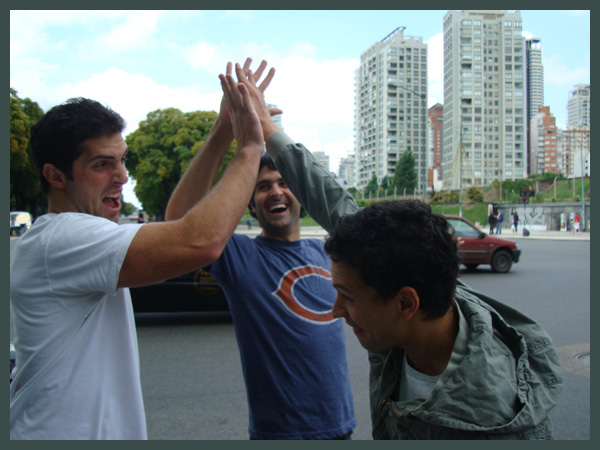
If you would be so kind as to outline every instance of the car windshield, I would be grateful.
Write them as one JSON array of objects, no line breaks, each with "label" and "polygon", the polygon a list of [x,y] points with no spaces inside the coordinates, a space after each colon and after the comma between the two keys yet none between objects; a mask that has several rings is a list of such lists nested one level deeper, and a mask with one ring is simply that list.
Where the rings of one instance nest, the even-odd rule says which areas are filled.
[{"label": "car windshield", "polygon": [[468,223],[460,219],[448,218],[448,221],[454,230],[455,236],[460,237],[472,237],[476,238],[480,236],[480,231],[475,228]]}]

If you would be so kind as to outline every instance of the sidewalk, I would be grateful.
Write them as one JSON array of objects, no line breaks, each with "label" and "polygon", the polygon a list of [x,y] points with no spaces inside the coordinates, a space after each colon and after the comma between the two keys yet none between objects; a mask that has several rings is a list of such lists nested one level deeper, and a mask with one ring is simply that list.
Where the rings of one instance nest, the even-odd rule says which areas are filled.
[{"label": "sidewalk", "polygon": [[[513,233],[509,230],[503,230],[503,233],[496,237],[512,240],[555,240],[578,241],[590,241],[591,233],[590,231],[575,233],[555,231],[529,230],[529,236],[523,236],[521,226],[518,233]],[[301,234],[302,238],[312,238],[323,239],[327,236],[327,232],[322,228],[318,226],[301,227]],[[258,235],[261,231],[261,227],[256,224],[249,231],[246,224],[237,226],[236,233],[252,236]]]}]

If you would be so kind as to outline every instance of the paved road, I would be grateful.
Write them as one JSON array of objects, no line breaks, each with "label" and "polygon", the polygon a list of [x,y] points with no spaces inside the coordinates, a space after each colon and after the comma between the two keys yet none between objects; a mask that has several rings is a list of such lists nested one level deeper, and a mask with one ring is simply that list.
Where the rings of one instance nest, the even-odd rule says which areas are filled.
[{"label": "paved road", "polygon": [[[137,316],[144,392],[150,437],[156,439],[247,439],[247,406],[233,326],[226,314],[146,314]],[[558,439],[590,439],[590,374],[589,361],[574,359],[579,353],[589,352],[590,333],[589,314],[589,261],[590,243],[543,240],[520,240],[519,245],[523,250],[522,260],[507,274],[496,274],[484,267],[472,272],[464,271],[461,276],[472,287],[508,303],[533,317],[545,327],[557,346],[565,368],[565,387],[559,404],[552,414]],[[352,439],[371,440],[368,393],[368,364],[366,352],[358,343],[350,328],[346,327],[347,356],[358,424]]]},{"label": "paved road", "polygon": [[[247,403],[233,327],[228,313],[189,313],[185,314],[137,314],[137,320],[143,387],[150,439],[199,439],[216,440],[247,439]],[[565,387],[560,403],[552,414],[558,439],[590,439],[590,433],[590,234],[572,235],[556,232],[532,232],[531,237],[503,236],[516,239],[523,250],[521,261],[507,274],[495,274],[483,267],[473,272],[463,272],[462,277],[472,287],[508,303],[533,317],[546,328],[558,348],[565,370]],[[358,425],[353,436],[355,440],[371,439],[368,397],[368,363],[365,350],[358,344],[349,327],[346,327],[347,354]],[[318,227],[305,227],[302,234],[324,237],[325,232]],[[240,226],[238,232],[247,232],[247,227]],[[11,237],[11,249],[15,242]],[[256,226],[252,233],[259,232]]]}]

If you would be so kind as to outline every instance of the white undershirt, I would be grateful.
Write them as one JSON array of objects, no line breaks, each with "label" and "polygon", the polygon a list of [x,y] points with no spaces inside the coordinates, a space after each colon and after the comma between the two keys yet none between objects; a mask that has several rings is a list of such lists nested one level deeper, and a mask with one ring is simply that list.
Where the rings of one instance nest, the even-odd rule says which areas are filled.
[{"label": "white undershirt", "polygon": [[[431,376],[421,373],[409,365],[406,354],[404,353],[399,394],[399,400],[403,401],[415,399],[420,399],[424,400],[428,398],[441,375]],[[450,360],[445,370],[454,369],[462,360],[466,354],[467,350],[468,325],[456,301],[454,305],[459,317],[459,330],[455,342]]]}]

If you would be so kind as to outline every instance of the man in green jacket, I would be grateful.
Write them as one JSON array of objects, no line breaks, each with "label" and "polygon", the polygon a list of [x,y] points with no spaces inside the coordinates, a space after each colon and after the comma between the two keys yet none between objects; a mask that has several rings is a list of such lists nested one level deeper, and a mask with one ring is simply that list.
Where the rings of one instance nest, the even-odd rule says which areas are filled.
[{"label": "man in green jacket", "polygon": [[[314,159],[305,147],[292,141],[272,120],[263,101],[255,104],[261,123],[267,149],[291,191],[315,220],[330,233],[325,246],[332,259],[332,281],[338,293],[333,309],[334,316],[344,318],[362,344],[369,351],[371,412],[373,439],[552,439],[552,427],[548,414],[555,405],[562,387],[562,371],[557,354],[549,336],[536,322],[502,303],[473,291],[458,279],[459,265],[456,242],[447,221],[422,202],[381,202],[360,210],[352,198]],[[255,89],[253,76],[240,70],[236,76],[250,89]]]}]

